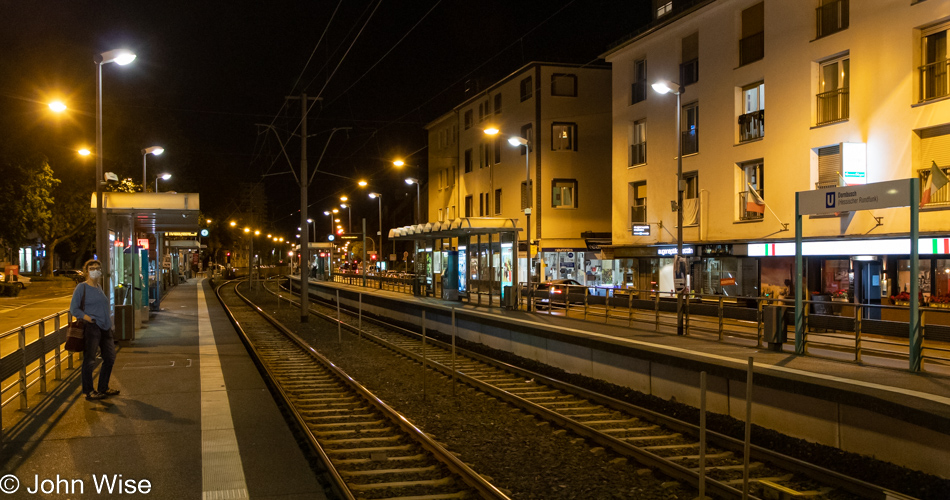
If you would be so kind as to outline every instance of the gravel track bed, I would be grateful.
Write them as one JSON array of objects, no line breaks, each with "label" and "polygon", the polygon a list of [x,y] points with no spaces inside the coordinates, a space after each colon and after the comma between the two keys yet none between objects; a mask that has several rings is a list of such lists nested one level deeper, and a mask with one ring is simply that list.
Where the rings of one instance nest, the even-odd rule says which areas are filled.
[{"label": "gravel track bed", "polygon": [[[281,306],[279,318],[290,328],[305,326],[301,335],[331,359],[339,361],[346,371],[369,387],[375,373],[380,373],[380,395],[415,423],[457,452],[463,452],[462,459],[476,466],[476,470],[493,478],[496,485],[509,490],[519,498],[696,498],[697,491],[681,487],[671,489],[660,486],[665,479],[639,475],[628,490],[619,484],[615,487],[594,488],[593,482],[609,484],[617,479],[616,466],[610,462],[618,457],[610,452],[596,457],[575,451],[575,447],[591,448],[568,433],[557,443],[545,444],[538,448],[515,446],[520,442],[518,437],[509,438],[510,445],[497,441],[498,451],[471,449],[465,442],[466,432],[484,434],[485,449],[493,442],[491,427],[505,428],[509,436],[516,436],[515,427],[498,419],[512,412],[513,408],[461,385],[457,404],[452,398],[451,383],[431,373],[427,380],[429,396],[424,402],[421,396],[422,377],[420,365],[402,359],[398,364],[403,368],[392,371],[367,369],[359,354],[346,347],[357,344],[356,339],[343,336],[343,347],[337,340],[336,326],[313,318],[308,325],[299,325],[299,308],[293,309],[284,302]],[[791,437],[753,424],[752,443],[924,500],[945,500],[950,498],[950,480],[853,453]],[[678,402],[665,400],[606,382],[575,374],[457,338],[457,346],[581,387],[697,425],[699,421],[699,409]],[[742,440],[744,434],[744,422],[728,416],[707,413],[707,425],[710,430]],[[255,299],[270,305],[269,312],[275,313],[276,299],[262,291]],[[543,455],[549,448],[569,450],[565,458],[548,458]],[[484,407],[485,400],[493,401],[499,412],[475,413]],[[536,427],[541,421],[521,412],[515,414]],[[387,351],[373,347],[381,353],[371,355],[373,359],[389,360]],[[639,466],[632,462],[623,468],[633,474]],[[430,332],[433,338],[448,342],[448,336]],[[498,462],[509,456],[513,458],[511,467]],[[534,434],[552,440],[549,431]],[[576,476],[590,478],[590,482],[571,480]],[[457,447],[448,437],[456,435],[460,442]],[[409,381],[402,377],[407,373],[418,374]],[[485,457],[488,463],[483,466],[475,457]],[[367,371],[365,379],[356,370]],[[383,390],[392,391],[392,395],[384,395]],[[365,340],[360,346],[370,346]],[[370,366],[377,364],[368,359]]]},{"label": "gravel track bed", "polygon": [[[523,499],[669,499],[696,498],[696,491],[677,484],[663,484],[671,480],[637,472],[643,468],[634,462],[625,462],[612,452],[593,449],[582,440],[564,431],[554,432],[548,424],[478,391],[459,383],[455,396],[450,379],[429,370],[425,383],[426,393],[423,397],[423,371],[421,365],[344,332],[342,345],[338,340],[336,326],[312,317],[307,324],[299,324],[299,310],[282,305],[278,312],[274,298],[264,292],[250,295],[266,311],[274,316],[358,381],[441,443],[480,473],[491,478],[492,483],[508,492],[511,497]],[[247,293],[243,284],[241,293]]]}]

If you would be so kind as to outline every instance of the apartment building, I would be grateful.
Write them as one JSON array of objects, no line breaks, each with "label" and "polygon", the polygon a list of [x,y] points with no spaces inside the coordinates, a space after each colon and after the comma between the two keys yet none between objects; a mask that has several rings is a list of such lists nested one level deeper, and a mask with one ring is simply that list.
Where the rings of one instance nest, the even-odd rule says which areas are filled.
[{"label": "apartment building", "polygon": [[[669,203],[677,198],[677,141],[682,141],[683,237],[693,291],[738,296],[787,295],[794,268],[795,193],[834,186],[855,185],[916,177],[926,186],[935,163],[943,173],[950,169],[950,94],[948,86],[947,32],[950,27],[950,0],[738,0],[654,1],[656,21],[649,27],[617,44],[602,56],[613,66],[613,245],[607,250],[605,284],[663,291],[672,290],[672,256],[676,253],[677,215]],[[808,291],[871,304],[908,288],[911,279],[909,261],[909,207],[803,217]],[[950,298],[950,216],[950,186],[942,187],[921,211],[921,286],[925,296]],[[680,110],[674,94],[660,94],[650,87],[661,79],[681,85]]]},{"label": "apartment building", "polygon": [[[536,243],[533,280],[542,279],[573,279],[585,284],[601,284],[602,272],[599,243],[609,242],[611,195],[610,68],[603,66],[581,66],[533,62],[479,92],[426,126],[429,136],[429,221],[485,217],[515,219],[519,228],[526,228],[525,206],[527,191],[532,198],[531,239]],[[518,281],[525,281],[527,245],[521,245]],[[512,146],[507,140],[518,136],[528,141],[528,146]],[[497,129],[496,135],[485,134],[486,129]],[[526,189],[529,171],[532,185]],[[524,240],[527,231],[522,231],[519,238]]]}]

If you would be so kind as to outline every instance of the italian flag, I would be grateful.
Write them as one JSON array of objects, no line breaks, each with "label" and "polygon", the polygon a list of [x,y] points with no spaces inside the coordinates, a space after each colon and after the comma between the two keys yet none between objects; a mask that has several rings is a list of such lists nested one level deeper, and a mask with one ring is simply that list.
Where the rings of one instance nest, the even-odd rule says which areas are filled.
[{"label": "italian flag", "polygon": [[930,203],[931,199],[935,198],[935,193],[941,188],[950,183],[950,179],[934,161],[932,161],[932,166],[928,180],[921,194],[920,207],[921,208]]}]

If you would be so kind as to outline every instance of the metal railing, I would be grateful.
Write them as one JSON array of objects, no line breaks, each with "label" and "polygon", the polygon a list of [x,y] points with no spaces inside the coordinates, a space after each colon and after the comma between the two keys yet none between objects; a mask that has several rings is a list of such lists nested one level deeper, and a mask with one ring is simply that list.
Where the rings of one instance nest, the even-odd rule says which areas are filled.
[{"label": "metal railing", "polygon": [[848,28],[849,24],[849,4],[848,0],[837,0],[832,2],[827,3],[816,8],[817,38],[820,38]]},{"label": "metal railing", "polygon": [[[63,346],[66,340],[66,332],[68,325],[73,319],[67,309],[20,326],[0,335],[0,409],[18,400],[20,410],[29,410],[28,390],[39,383],[39,393],[48,393],[48,377],[52,371],[54,381],[63,380],[63,361],[67,370],[73,370],[75,354],[65,350]],[[0,416],[0,437],[3,431],[2,416]]]},{"label": "metal railing", "polygon": [[741,39],[739,40],[739,50],[740,66],[745,65],[764,58],[764,32],[760,32]]},{"label": "metal railing", "polygon": [[849,87],[845,87],[834,90],[817,94],[817,125],[832,123],[849,119]]},{"label": "metal railing", "polygon": [[[907,369],[910,352],[908,333],[909,306],[901,305],[858,304],[832,301],[826,300],[804,300],[802,354],[818,357]],[[795,354],[794,323],[794,300],[769,297],[740,297],[689,293],[684,305],[684,327],[686,334],[760,349],[776,337],[778,349]],[[583,320],[634,327],[651,327],[654,331],[676,334],[676,293],[652,290],[556,285],[546,287],[542,289],[532,285],[532,294],[523,293],[531,302],[535,310],[542,314],[556,314]],[[950,374],[950,307],[933,306],[919,308],[922,343],[920,369]],[[779,331],[768,332],[765,313],[767,307],[781,307]]]},{"label": "metal railing", "polygon": [[921,102],[928,100],[940,98],[950,95],[950,78],[947,77],[950,72],[950,59],[946,59],[923,65],[919,67],[920,75],[920,89],[919,93]]},{"label": "metal railing", "polygon": [[630,146],[629,161],[629,166],[641,165],[646,163],[647,145],[646,141],[639,143],[633,144]]},{"label": "metal railing", "polygon": [[743,142],[764,137],[764,110],[758,110],[738,116],[738,122],[740,134],[739,141]]}]

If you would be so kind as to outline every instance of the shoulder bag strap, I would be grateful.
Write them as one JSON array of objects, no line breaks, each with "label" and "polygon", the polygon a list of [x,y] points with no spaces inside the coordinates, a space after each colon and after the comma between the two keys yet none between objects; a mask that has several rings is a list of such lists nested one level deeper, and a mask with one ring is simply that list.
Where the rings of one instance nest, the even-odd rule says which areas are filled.
[{"label": "shoulder bag strap", "polygon": [[85,301],[86,287],[84,282],[83,293],[83,295],[81,301],[81,309],[85,314],[85,306],[84,308]]}]

